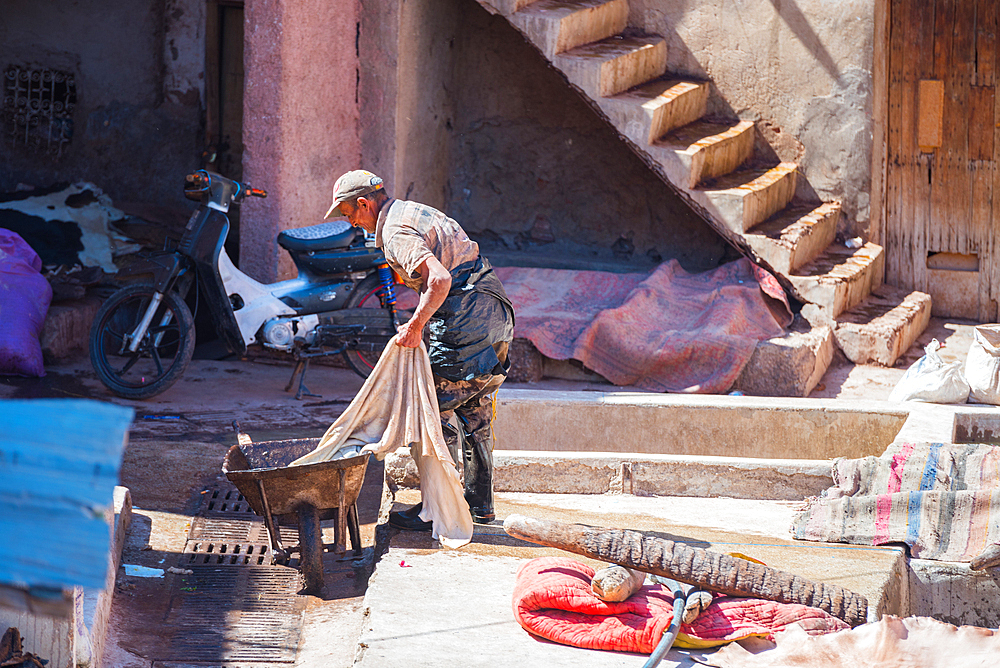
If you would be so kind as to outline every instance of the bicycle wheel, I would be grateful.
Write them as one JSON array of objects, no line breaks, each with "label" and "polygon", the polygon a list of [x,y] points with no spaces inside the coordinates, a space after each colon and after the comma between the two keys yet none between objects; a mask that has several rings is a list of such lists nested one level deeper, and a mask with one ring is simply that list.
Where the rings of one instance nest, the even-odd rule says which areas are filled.
[{"label": "bicycle wheel", "polygon": [[[361,281],[346,303],[345,308],[383,308],[380,297],[381,283],[377,273],[372,273]],[[377,350],[365,350],[349,349],[344,351],[343,356],[352,369],[363,378],[367,378],[376,364],[384,347]]]},{"label": "bicycle wheel", "polygon": [[165,293],[144,336],[135,352],[128,350],[128,338],[143,317],[155,294],[154,286],[148,282],[125,287],[113,294],[98,311],[91,329],[89,343],[91,362],[100,381],[117,395],[129,399],[145,399],[162,393],[177,381],[190,361],[195,348],[195,334],[193,318],[185,302],[174,292]]}]

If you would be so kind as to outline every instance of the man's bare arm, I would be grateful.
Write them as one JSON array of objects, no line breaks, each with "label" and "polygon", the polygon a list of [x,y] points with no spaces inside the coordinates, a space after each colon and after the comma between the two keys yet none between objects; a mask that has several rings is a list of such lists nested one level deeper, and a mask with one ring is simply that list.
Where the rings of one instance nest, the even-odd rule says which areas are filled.
[{"label": "man's bare arm", "polygon": [[423,279],[424,289],[421,293],[418,305],[411,319],[400,327],[397,333],[396,344],[405,347],[417,347],[421,341],[423,330],[429,320],[446,299],[450,291],[452,279],[448,271],[435,256],[430,256],[419,266],[418,271]]}]

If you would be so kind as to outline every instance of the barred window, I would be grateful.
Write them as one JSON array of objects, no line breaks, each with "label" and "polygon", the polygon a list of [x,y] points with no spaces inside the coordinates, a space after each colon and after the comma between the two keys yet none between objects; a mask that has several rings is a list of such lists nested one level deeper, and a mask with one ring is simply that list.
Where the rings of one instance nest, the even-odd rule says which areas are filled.
[{"label": "barred window", "polygon": [[73,74],[56,70],[10,65],[4,70],[2,116],[6,143],[16,146],[22,145],[43,153],[55,156],[62,155],[73,135],[72,115],[76,104],[76,86]]}]

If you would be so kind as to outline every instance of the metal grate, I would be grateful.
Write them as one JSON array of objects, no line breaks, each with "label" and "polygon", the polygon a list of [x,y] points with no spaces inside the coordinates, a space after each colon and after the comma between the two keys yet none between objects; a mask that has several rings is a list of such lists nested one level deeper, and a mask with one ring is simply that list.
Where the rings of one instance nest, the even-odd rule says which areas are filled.
[{"label": "metal grate", "polygon": [[[301,574],[292,566],[273,565],[267,531],[262,518],[255,515],[233,485],[223,478],[201,493],[202,508],[192,520],[187,542],[178,562],[179,567],[193,572],[174,575],[174,589],[163,630],[171,638],[169,653],[158,665],[166,666],[173,662],[196,662],[200,665],[223,666],[230,662],[286,663],[294,662],[300,635],[301,617],[307,599],[297,593],[302,587]],[[290,545],[298,542],[297,527],[280,527],[283,543]]]},{"label": "metal grate", "polygon": [[258,517],[237,489],[227,480],[219,480],[201,493],[201,507],[199,514],[203,516],[214,516],[221,515],[254,518]]},{"label": "metal grate", "polygon": [[294,660],[299,638],[300,617],[306,600],[295,593],[302,587],[300,574],[291,568],[277,567],[222,568],[214,566],[189,566],[192,574],[180,576],[181,586],[172,599],[165,625],[173,631],[169,659],[175,661],[240,661],[289,662]]},{"label": "metal grate", "polygon": [[[272,563],[272,558],[269,537],[262,520],[258,519],[253,520],[195,517],[192,521],[190,532],[181,561],[182,565],[193,564],[237,565],[267,565]],[[297,527],[279,526],[282,542],[286,547],[298,543]]]},{"label": "metal grate", "polygon": [[73,134],[72,115],[76,105],[77,96],[74,76],[70,73],[44,68],[33,68],[9,65],[4,72],[3,85],[3,116],[6,135],[14,145],[22,144],[35,150],[57,156],[61,155]]}]

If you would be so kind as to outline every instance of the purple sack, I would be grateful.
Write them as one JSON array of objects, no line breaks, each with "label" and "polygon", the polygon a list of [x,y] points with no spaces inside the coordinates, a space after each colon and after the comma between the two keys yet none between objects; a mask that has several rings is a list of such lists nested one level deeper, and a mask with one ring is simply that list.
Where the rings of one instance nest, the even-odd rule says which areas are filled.
[{"label": "purple sack", "polygon": [[0,227],[0,374],[40,377],[45,375],[42,353],[39,337],[45,320],[52,295],[52,288],[40,272],[42,263],[37,253],[16,233]]}]

